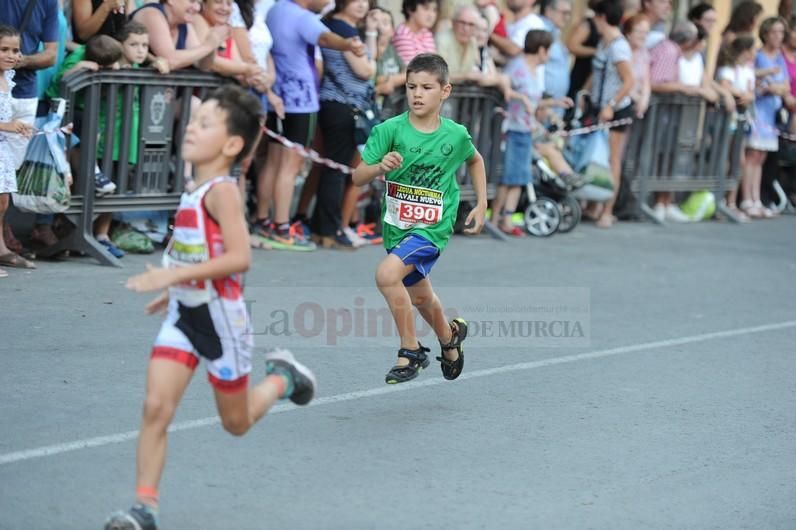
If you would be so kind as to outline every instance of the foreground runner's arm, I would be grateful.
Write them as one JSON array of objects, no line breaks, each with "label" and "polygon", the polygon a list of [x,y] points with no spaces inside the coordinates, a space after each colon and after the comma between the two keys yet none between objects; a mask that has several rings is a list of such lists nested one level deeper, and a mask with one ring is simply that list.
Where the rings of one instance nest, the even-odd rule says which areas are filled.
[{"label": "foreground runner's arm", "polygon": [[370,165],[362,161],[352,174],[352,181],[355,186],[361,186],[371,181],[376,177],[399,168],[402,164],[403,160],[402,156],[398,152],[392,151],[385,155],[378,164]]},{"label": "foreground runner's arm", "polygon": [[[186,267],[168,268],[148,266],[148,271],[130,278],[127,282],[127,288],[137,292],[143,292],[160,290],[185,281],[223,278],[233,274],[246,272],[251,264],[251,252],[248,240],[248,232],[242,212],[242,201],[236,184],[223,182],[214,186],[206,195],[205,202],[208,213],[217,220],[220,226],[224,243],[224,250],[222,254],[200,263]],[[159,298],[150,303],[158,309],[161,302]]]},{"label": "foreground runner's arm", "polygon": [[[464,232],[467,234],[478,234],[481,230],[484,224],[487,206],[486,185],[486,172],[483,158],[477,150],[467,162],[468,170],[471,176],[477,202],[475,207],[471,210],[466,219]],[[472,224],[471,228],[466,228],[471,225]]]}]

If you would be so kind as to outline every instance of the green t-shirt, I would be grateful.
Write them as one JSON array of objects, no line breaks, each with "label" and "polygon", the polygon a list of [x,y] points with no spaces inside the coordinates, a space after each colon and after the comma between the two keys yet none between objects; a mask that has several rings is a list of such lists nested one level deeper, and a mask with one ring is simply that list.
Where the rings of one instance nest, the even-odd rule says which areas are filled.
[{"label": "green t-shirt", "polygon": [[440,126],[435,132],[425,133],[414,128],[409,120],[409,113],[405,112],[380,124],[373,129],[362,154],[362,160],[369,165],[378,164],[387,153],[396,150],[403,158],[402,166],[386,175],[386,189],[382,204],[384,245],[388,249],[393,248],[409,233],[417,234],[429,240],[442,251],[453,233],[459,202],[459,189],[455,174],[463,162],[472,158],[476,151],[466,127],[446,118],[441,118]]},{"label": "green t-shirt", "polygon": [[[71,69],[85,59],[85,45],[81,45],[68,55],[54,76],[45,94],[48,99],[60,98],[61,82],[65,72]],[[138,160],[138,146],[140,105],[138,87],[134,91],[130,142],[128,160],[132,164],[136,164]],[[123,91],[119,90],[117,97],[117,112],[114,120],[115,124],[114,139],[113,160],[118,162],[122,127],[122,121],[124,106]],[[99,136],[97,146],[97,159],[101,158],[104,154],[105,144],[105,134],[107,105],[103,103],[99,109]],[[81,93],[76,96],[76,108],[82,111],[85,107],[85,95]],[[138,65],[133,65],[133,68],[138,68]],[[76,131],[78,135],[81,131]]]}]

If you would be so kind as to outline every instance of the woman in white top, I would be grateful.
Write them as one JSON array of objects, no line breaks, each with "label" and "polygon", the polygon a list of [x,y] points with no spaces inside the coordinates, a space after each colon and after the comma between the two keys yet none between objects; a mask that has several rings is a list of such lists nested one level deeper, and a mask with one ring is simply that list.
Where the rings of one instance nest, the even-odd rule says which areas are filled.
[{"label": "woman in white top", "polygon": [[[751,112],[755,97],[756,78],[754,68],[755,49],[756,43],[755,38],[751,35],[740,35],[728,45],[723,47],[719,55],[717,77],[718,81],[723,87],[731,92],[737,103],[738,113],[747,115]],[[738,189],[739,181],[727,194],[726,199],[728,208],[742,221],[748,221],[749,217],[741,210],[737,206]],[[742,169],[746,164],[744,155],[746,140],[745,136],[740,146],[740,161]]]}]

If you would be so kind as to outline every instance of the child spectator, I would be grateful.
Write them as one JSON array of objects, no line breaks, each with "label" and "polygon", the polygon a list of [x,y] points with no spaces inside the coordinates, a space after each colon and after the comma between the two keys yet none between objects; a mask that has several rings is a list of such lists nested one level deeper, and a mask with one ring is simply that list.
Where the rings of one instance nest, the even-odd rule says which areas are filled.
[{"label": "child spectator", "polygon": [[755,68],[757,76],[757,86],[754,121],[747,147],[744,177],[742,181],[742,198],[741,209],[752,218],[770,218],[778,214],[762,204],[761,195],[762,167],[769,153],[779,150],[779,142],[777,124],[777,115],[783,103],[783,98],[790,94],[790,81],[786,64],[781,49],[787,29],[786,21],[780,17],[770,17],[763,21],[759,30],[759,37],[763,44],[762,48],[758,50],[755,60]]},{"label": "child spectator", "polygon": [[393,37],[393,46],[404,64],[408,64],[415,56],[421,53],[436,53],[436,45],[432,31],[437,19],[438,7],[438,0],[403,0],[402,11],[406,21],[398,26]]},{"label": "child spectator", "polygon": [[377,58],[375,84],[376,93],[380,96],[386,96],[391,94],[397,89],[403,86],[406,80],[405,69],[405,64],[396,51],[392,41],[395,31],[393,17],[389,11],[376,7],[368,14],[368,31],[377,31]]},{"label": "child spectator", "polygon": [[[103,35],[97,35],[90,38],[86,44],[79,46],[67,57],[54,77],[45,95],[50,99],[58,98],[60,94],[60,85],[63,77],[82,69],[96,71],[102,68],[119,68],[119,62],[123,56],[122,45],[113,38]],[[94,223],[95,236],[100,243],[105,246],[109,253],[118,258],[123,256],[124,252],[113,245],[108,235],[111,219],[111,214],[107,213],[98,216]],[[116,191],[116,186],[97,166],[95,170],[95,189],[98,195],[110,194]],[[100,106],[100,111],[97,156],[101,156],[104,150],[103,133],[105,111],[104,106]],[[83,98],[78,96],[76,103],[76,122],[81,122],[80,117],[85,105]],[[120,120],[117,116],[116,141],[120,138]],[[115,153],[118,159],[118,142],[114,145]],[[82,151],[80,156],[88,154]],[[81,134],[79,125],[77,133]]]},{"label": "child spectator", "polygon": [[[14,28],[4,24],[0,24],[0,265],[31,269],[35,267],[32,263],[8,249],[3,236],[4,218],[9,205],[10,194],[17,191],[15,155],[12,153],[13,147],[7,140],[9,135],[19,135],[30,137],[33,131],[30,125],[20,120],[12,120],[14,100],[11,94],[15,84],[13,80],[15,73],[14,68],[17,64],[21,55],[20,51],[21,45],[19,32]],[[8,273],[0,268],[0,277],[7,277]]]},{"label": "child spectator", "polygon": [[522,190],[531,180],[534,148],[540,156],[546,158],[552,168],[569,184],[578,178],[553,144],[533,135],[543,128],[539,122],[547,119],[546,111],[553,107],[570,107],[572,102],[567,98],[557,100],[544,97],[544,72],[542,68],[548,57],[548,52],[553,40],[552,34],[544,30],[530,30],[526,36],[524,54],[511,60],[504,71],[510,77],[513,90],[528,101],[515,99],[509,102],[508,109],[506,147],[503,172],[493,204],[493,220],[503,232],[516,237],[523,237],[523,231],[512,223],[511,217],[517,207]]},{"label": "child spectator", "polygon": [[[732,93],[737,103],[737,112],[742,115],[751,112],[755,97],[755,87],[756,81],[754,68],[755,48],[755,38],[751,35],[739,35],[730,44],[723,47],[719,55],[717,78],[722,85]],[[736,204],[740,180],[732,189],[728,191],[726,196],[727,206],[737,217],[744,221],[749,219],[745,212],[741,211]],[[745,167],[745,152],[746,136],[739,145],[740,151],[739,155],[741,168]]]}]

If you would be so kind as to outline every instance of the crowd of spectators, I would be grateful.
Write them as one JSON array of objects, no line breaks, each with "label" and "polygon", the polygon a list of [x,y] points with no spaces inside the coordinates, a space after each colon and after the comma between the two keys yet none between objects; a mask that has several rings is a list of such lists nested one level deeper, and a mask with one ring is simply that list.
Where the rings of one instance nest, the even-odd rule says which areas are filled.
[{"label": "crowd of spectators", "polygon": [[[0,115],[2,122],[32,124],[36,116],[45,115],[63,77],[78,69],[152,67],[154,76],[192,67],[216,73],[256,91],[268,113],[267,127],[304,146],[313,146],[331,160],[351,166],[360,160],[355,133],[355,118],[403,87],[405,66],[417,53],[438,52],[449,63],[452,82],[499,88],[507,100],[506,168],[492,215],[501,230],[516,237],[523,234],[510,221],[522,188],[531,177],[529,167],[533,156],[545,156],[566,181],[577,178],[558,149],[535,135],[540,125],[571,117],[578,92],[588,90],[599,121],[644,117],[653,93],[680,93],[700,97],[747,117],[750,130],[742,147],[743,173],[739,188],[726,194],[727,205],[745,220],[777,215],[760,201],[761,171],[768,153],[777,150],[780,109],[796,109],[796,26],[780,17],[766,17],[759,3],[746,0],[737,5],[722,35],[717,67],[708,69],[707,40],[717,22],[716,10],[706,3],[694,5],[685,19],[673,21],[671,0],[643,0],[635,5],[619,0],[591,0],[582,19],[572,20],[573,0],[442,0],[403,0],[400,14],[365,0],[20,0],[6,0],[0,23],[19,29],[21,54],[14,68],[9,116]],[[355,188],[346,173],[329,167],[316,168],[304,179],[305,159],[276,140],[263,137],[254,157],[242,167],[241,189],[250,199],[251,245],[267,249],[310,250],[317,248],[353,249],[379,241],[377,219],[367,218],[357,205],[373,191]],[[0,239],[0,265],[34,267],[6,222]],[[614,190],[619,190],[628,127],[610,129],[608,148]],[[13,155],[7,164],[19,168],[31,130],[19,135],[4,126],[0,141]],[[688,221],[670,193],[657,193],[653,210],[662,221]],[[587,205],[585,214],[607,229],[616,223],[613,199]],[[57,241],[49,214],[37,216],[30,243],[47,247]],[[124,255],[109,238],[110,215],[103,215],[95,223],[95,236],[113,255]],[[104,175],[97,166],[95,181],[98,194],[115,192],[115,175]],[[13,187],[8,178],[0,192],[0,224],[6,212]],[[111,148],[118,161],[118,134],[113,147],[100,144],[95,159]],[[131,146],[129,163],[136,164],[138,153]],[[300,197],[293,197],[297,182],[304,182]]]}]

